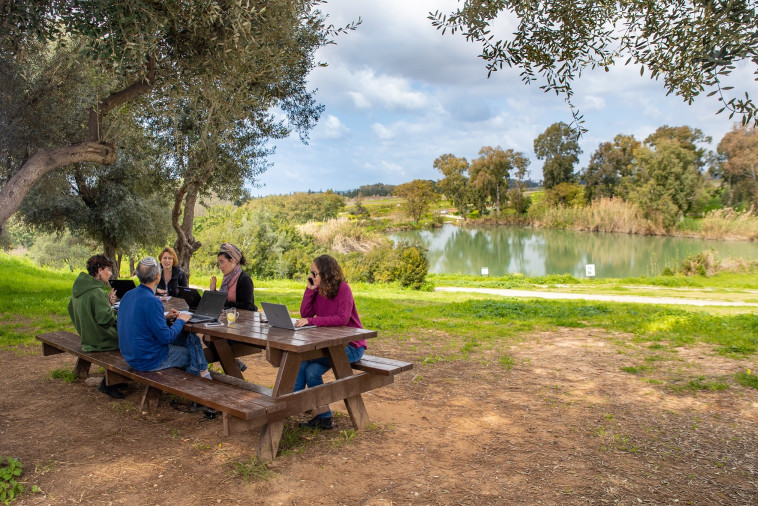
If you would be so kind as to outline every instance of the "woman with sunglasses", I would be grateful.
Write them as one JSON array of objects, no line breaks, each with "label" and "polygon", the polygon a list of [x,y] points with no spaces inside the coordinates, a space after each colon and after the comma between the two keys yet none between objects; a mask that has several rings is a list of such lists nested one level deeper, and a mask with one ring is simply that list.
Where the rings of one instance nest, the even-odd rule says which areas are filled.
[{"label": "woman with sunglasses", "polygon": [[[352,293],[339,264],[334,258],[328,255],[323,255],[314,259],[300,308],[301,319],[297,320],[295,326],[314,325],[319,327],[330,326],[345,326],[363,329]],[[294,391],[304,390],[306,385],[310,388],[323,384],[322,375],[332,367],[327,356],[321,358],[305,361],[301,365],[295,385]],[[331,409],[317,415],[308,422],[299,424],[303,428],[333,429],[333,420]],[[365,339],[347,344],[346,351],[349,362],[353,363],[361,359],[367,346]]]},{"label": "woman with sunglasses", "polygon": [[[218,291],[227,292],[226,308],[234,307],[245,310],[257,311],[257,307],[254,303],[254,286],[251,277],[240,268],[246,264],[246,259],[237,246],[230,243],[224,243],[221,246],[217,255],[217,264],[223,275],[222,283]],[[215,292],[217,285],[217,277],[212,275],[210,285],[210,290]]]}]

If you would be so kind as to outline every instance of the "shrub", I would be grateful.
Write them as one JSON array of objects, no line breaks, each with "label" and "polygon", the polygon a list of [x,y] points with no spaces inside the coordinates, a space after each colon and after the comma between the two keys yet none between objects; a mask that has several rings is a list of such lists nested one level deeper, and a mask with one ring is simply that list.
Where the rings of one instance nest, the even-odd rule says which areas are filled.
[{"label": "shrub", "polygon": [[717,258],[714,250],[710,249],[701,253],[687,257],[682,263],[679,270],[683,274],[689,276],[695,275],[706,276],[711,276],[719,270],[720,263]]},{"label": "shrub", "polygon": [[416,289],[421,289],[424,283],[428,267],[426,252],[423,247],[402,242],[394,245],[386,244],[365,253],[361,252],[355,252],[339,255],[338,258],[344,270],[348,280],[372,283],[377,282],[383,283],[398,282],[401,286]]},{"label": "shrub", "polygon": [[550,189],[546,190],[545,195],[545,199],[548,205],[556,206],[577,207],[583,206],[586,201],[584,194],[584,189],[580,184],[562,182]]},{"label": "shrub", "polygon": [[6,505],[13,501],[24,491],[24,487],[17,480],[22,475],[23,466],[19,460],[11,457],[4,457],[0,455],[0,501]]}]

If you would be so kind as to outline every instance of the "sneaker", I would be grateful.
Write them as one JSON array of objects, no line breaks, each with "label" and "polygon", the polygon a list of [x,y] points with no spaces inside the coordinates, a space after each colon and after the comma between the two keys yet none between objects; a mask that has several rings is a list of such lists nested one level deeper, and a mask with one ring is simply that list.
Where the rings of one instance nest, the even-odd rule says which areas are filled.
[{"label": "sneaker", "polygon": [[331,416],[324,418],[317,416],[308,421],[299,424],[300,428],[307,429],[319,429],[328,430],[333,429],[333,417]]},{"label": "sneaker", "polygon": [[238,358],[235,359],[235,360],[241,372],[243,372],[247,369],[247,365],[242,361]]},{"label": "sneaker", "polygon": [[105,382],[105,377],[103,379],[98,387],[98,391],[107,395],[115,399],[123,399],[125,398],[124,394],[119,391],[115,386],[107,386]]}]

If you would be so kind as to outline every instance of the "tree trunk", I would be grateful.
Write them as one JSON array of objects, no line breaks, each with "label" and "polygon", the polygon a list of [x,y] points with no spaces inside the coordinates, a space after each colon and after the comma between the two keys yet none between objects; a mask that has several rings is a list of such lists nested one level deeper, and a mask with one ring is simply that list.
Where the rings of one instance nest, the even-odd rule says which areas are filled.
[{"label": "tree trunk", "polygon": [[110,144],[97,142],[82,142],[76,144],[55,148],[39,150],[23,164],[17,173],[12,176],[0,191],[0,232],[5,222],[17,211],[25,197],[34,185],[44,176],[53,170],[76,163],[85,162],[91,162],[106,165],[114,163],[116,159],[116,147]]},{"label": "tree trunk", "polygon": [[[193,234],[194,216],[194,211],[200,184],[196,183],[190,184],[185,182],[176,194],[174,207],[172,213],[172,225],[177,234],[177,239],[174,246],[178,259],[180,268],[190,277],[190,262],[192,255],[203,245],[198,241],[196,241]],[[183,221],[179,222],[180,216]]]},{"label": "tree trunk", "polygon": [[116,253],[117,245],[116,241],[114,239],[103,234],[103,238],[102,238],[105,256],[113,262],[113,266],[112,279],[118,279],[120,274],[120,261],[118,261]]},{"label": "tree trunk", "polygon": [[135,260],[133,256],[131,255],[130,254],[129,261],[129,277],[131,277],[134,275],[135,271]]},{"label": "tree trunk", "polygon": [[499,219],[500,215],[500,184],[496,182],[496,204],[497,216]]}]

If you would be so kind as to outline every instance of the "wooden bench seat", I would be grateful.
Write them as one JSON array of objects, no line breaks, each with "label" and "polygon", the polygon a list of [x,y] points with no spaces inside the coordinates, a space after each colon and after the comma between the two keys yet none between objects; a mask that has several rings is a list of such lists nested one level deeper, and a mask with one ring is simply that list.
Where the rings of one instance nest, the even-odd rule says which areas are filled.
[{"label": "wooden bench seat", "polygon": [[413,364],[411,363],[385,358],[367,355],[363,355],[363,357],[358,361],[351,364],[352,368],[355,369],[377,374],[393,376],[398,373],[413,369]]},{"label": "wooden bench seat", "polygon": [[118,351],[95,352],[82,352],[79,335],[71,332],[60,331],[36,336],[43,343],[43,352],[45,356],[65,352],[70,353],[77,357],[76,373],[80,377],[86,377],[91,363],[103,367],[106,372],[106,383],[111,384],[130,379],[146,385],[142,401],[142,409],[154,407],[157,403],[158,390],[171,393],[217,410],[224,414],[224,432],[228,435],[228,415],[247,421],[252,425],[262,425],[267,423],[269,414],[282,410],[285,404],[271,400],[270,393],[267,389],[241,381],[235,384],[220,374],[214,374],[214,381],[209,381],[177,368],[146,372],[133,370],[126,362]]}]

